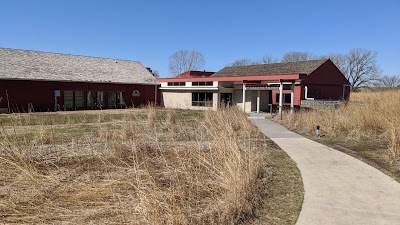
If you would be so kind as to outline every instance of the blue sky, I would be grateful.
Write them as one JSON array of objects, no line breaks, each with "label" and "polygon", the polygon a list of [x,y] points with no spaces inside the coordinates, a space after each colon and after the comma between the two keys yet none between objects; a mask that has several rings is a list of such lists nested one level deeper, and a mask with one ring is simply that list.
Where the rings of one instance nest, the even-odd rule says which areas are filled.
[{"label": "blue sky", "polygon": [[278,57],[289,51],[306,51],[319,55],[333,53],[344,53],[353,48],[364,48],[377,51],[380,65],[385,75],[400,75],[400,0],[383,0],[379,1],[365,0],[336,0],[328,1],[306,0],[299,1],[293,0],[235,0],[228,1],[216,0],[130,0],[47,0],[0,0],[0,47],[34,50],[140,61],[143,65],[158,70],[163,77],[169,76],[168,67],[169,56],[176,51],[183,49],[196,50],[204,54],[206,61],[205,70],[216,71],[237,59],[245,58],[256,59],[266,54]]}]

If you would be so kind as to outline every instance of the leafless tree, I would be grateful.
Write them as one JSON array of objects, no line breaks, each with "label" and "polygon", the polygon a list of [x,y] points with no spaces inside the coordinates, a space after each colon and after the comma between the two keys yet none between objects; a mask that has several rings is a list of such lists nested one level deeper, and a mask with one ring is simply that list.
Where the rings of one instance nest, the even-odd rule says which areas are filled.
[{"label": "leafless tree", "polygon": [[377,61],[377,52],[365,49],[352,49],[349,53],[345,54],[336,54],[330,55],[330,58],[336,65],[350,82],[353,91],[357,90],[359,87],[373,84],[373,82],[376,82],[379,78],[381,71]]},{"label": "leafless tree", "polygon": [[258,63],[253,61],[249,59],[239,59],[237,60],[236,60],[232,63],[228,65],[231,66],[242,66],[251,65],[258,64]]},{"label": "leafless tree", "polygon": [[159,77],[159,71],[158,70],[154,70],[149,67],[146,67],[147,70],[155,77]]},{"label": "leafless tree", "polygon": [[303,61],[315,59],[317,58],[312,54],[308,52],[304,52],[294,51],[293,52],[289,52],[285,54],[284,55],[281,61],[282,62],[292,62]]},{"label": "leafless tree", "polygon": [[323,58],[327,58],[331,59],[331,60],[339,69],[345,75],[346,66],[347,62],[347,56],[346,54],[338,53],[334,53],[336,54],[331,54],[327,56],[321,57]]},{"label": "leafless tree", "polygon": [[189,50],[181,50],[176,52],[169,57],[169,71],[172,75],[177,76],[185,72],[193,70],[198,70],[202,69],[205,64],[205,60],[203,54],[197,51]]},{"label": "leafless tree", "polygon": [[389,76],[387,75],[380,78],[375,82],[374,83],[375,86],[380,87],[387,87],[391,88],[400,87],[400,75],[396,76]]},{"label": "leafless tree", "polygon": [[276,57],[268,55],[263,55],[265,56],[261,57],[260,62],[262,64],[267,64],[278,63],[279,60]]}]

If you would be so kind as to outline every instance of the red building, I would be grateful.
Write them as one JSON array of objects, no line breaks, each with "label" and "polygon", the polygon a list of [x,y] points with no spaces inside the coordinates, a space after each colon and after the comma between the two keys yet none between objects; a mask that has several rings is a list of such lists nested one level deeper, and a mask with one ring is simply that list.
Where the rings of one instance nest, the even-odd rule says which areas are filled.
[{"label": "red building", "polygon": [[331,60],[327,59],[306,61],[255,65],[226,67],[210,76],[198,74],[198,76],[187,76],[188,72],[180,76],[173,78],[160,78],[163,102],[166,107],[201,109],[209,107],[216,109],[222,104],[228,103],[237,105],[247,112],[258,111],[268,111],[272,108],[290,108],[292,109],[301,107],[305,103],[330,100],[348,100],[350,92],[350,84],[344,76]]},{"label": "red building", "polygon": [[188,71],[186,72],[181,74],[176,77],[177,78],[190,78],[205,77],[209,77],[215,73],[216,72],[200,71]]},{"label": "red building", "polygon": [[157,81],[151,73],[137,61],[120,60],[62,54],[23,50],[0,48],[0,110],[8,112],[51,111],[65,110],[102,109],[135,107],[152,102],[157,103],[159,96]]}]

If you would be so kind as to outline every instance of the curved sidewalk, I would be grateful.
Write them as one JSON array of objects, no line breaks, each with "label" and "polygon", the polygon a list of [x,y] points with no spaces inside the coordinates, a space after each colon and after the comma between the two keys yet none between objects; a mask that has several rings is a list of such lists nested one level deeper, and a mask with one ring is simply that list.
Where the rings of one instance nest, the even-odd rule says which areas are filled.
[{"label": "curved sidewalk", "polygon": [[378,170],[350,156],[321,144],[310,140],[288,130],[282,126],[262,117],[258,117],[254,115],[248,118],[268,137],[281,147],[297,164],[302,176],[305,192],[303,206],[296,224],[301,225],[330,225],[353,224],[360,225],[369,224],[374,225],[393,224],[400,225],[400,184],[395,181]]}]

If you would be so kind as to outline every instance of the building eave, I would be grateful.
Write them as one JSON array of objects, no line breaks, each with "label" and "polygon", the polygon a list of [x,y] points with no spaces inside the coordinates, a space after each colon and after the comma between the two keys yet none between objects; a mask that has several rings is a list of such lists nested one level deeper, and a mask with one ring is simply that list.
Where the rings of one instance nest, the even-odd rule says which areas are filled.
[{"label": "building eave", "polygon": [[163,90],[178,90],[185,91],[190,90],[207,91],[217,91],[220,89],[217,87],[192,87],[194,86],[190,87],[179,86],[175,87],[161,87],[158,89]]}]

